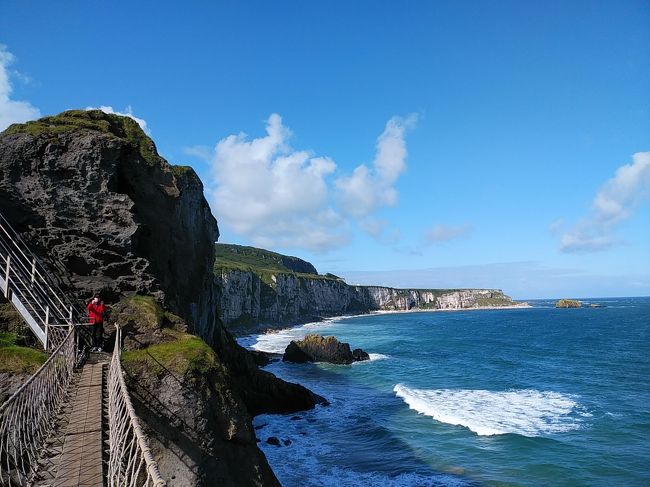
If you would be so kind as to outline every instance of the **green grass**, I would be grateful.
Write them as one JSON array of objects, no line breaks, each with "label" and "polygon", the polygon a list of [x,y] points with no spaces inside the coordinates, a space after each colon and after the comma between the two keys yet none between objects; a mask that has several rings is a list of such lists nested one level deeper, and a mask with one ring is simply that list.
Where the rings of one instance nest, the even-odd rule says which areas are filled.
[{"label": "green grass", "polygon": [[340,280],[337,276],[331,274],[319,275],[316,270],[310,263],[298,258],[284,255],[258,248],[228,244],[216,244],[216,257],[214,267],[214,272],[219,275],[222,270],[239,270],[256,274],[267,285],[274,287],[273,275],[288,274],[300,278],[327,280]]},{"label": "green grass", "polygon": [[496,297],[490,298],[477,298],[477,305],[482,306],[505,306],[517,304],[515,302],[506,298]]},{"label": "green grass", "polygon": [[182,176],[190,174],[195,174],[194,170],[191,166],[173,165],[171,167],[173,173],[177,176]]},{"label": "green grass", "polygon": [[[242,246],[231,244],[216,244],[216,261],[215,266],[234,268],[256,271],[287,272],[287,273],[296,272],[310,274],[316,274],[316,270],[307,262],[295,257],[287,256],[270,251],[246,246]],[[299,271],[299,268],[310,269],[310,272]]]},{"label": "green grass", "polygon": [[16,345],[17,336],[13,333],[5,332],[0,332],[0,372],[19,373],[33,373],[46,361],[48,356],[46,353],[30,348]]},{"label": "green grass", "polygon": [[152,329],[156,329],[161,328],[165,315],[164,311],[158,302],[152,296],[144,295],[136,295],[124,298],[120,304],[124,304],[116,317],[116,321],[124,323],[133,322],[140,326]]},{"label": "green grass", "polygon": [[168,371],[181,375],[200,373],[205,373],[214,368],[218,362],[214,351],[201,339],[195,336],[166,329],[164,332],[169,341],[152,345],[144,349],[132,351],[126,351],[122,353],[122,363],[128,369],[137,369],[143,367],[154,373],[162,373]]},{"label": "green grass", "polygon": [[57,115],[45,117],[22,124],[12,124],[5,130],[4,134],[24,134],[55,138],[62,134],[77,131],[89,131],[103,133],[127,140],[132,143],[146,163],[150,165],[158,165],[162,159],[157,153],[154,142],[144,132],[135,120],[129,117],[112,114],[107,114],[99,110],[69,110]]}]

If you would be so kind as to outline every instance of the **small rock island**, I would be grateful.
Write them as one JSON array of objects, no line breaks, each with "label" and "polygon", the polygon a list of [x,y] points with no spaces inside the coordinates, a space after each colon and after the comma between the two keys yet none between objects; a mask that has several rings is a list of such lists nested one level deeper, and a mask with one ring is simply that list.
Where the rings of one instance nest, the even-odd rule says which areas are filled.
[{"label": "small rock island", "polygon": [[556,302],[555,307],[558,308],[579,308],[583,305],[580,301],[571,299],[561,299]]},{"label": "small rock island", "polygon": [[333,336],[324,337],[316,334],[306,335],[303,340],[296,341],[292,340],[285,350],[282,361],[299,363],[312,362],[326,362],[336,364],[343,364],[348,365],[356,361],[360,361],[369,360],[369,354],[360,349],[351,350],[349,343],[340,342]]}]

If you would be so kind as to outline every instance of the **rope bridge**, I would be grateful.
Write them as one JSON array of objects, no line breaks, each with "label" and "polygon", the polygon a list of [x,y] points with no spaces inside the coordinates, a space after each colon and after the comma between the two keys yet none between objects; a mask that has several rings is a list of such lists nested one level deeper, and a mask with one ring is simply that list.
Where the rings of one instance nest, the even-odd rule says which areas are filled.
[{"label": "rope bridge", "polygon": [[[73,376],[87,323],[81,323],[83,314],[74,307],[73,301],[61,291],[56,282],[4,217],[0,213],[0,291],[14,306],[50,354],[45,363],[6,401],[0,407],[0,486],[30,485],[38,474],[39,456],[45,449],[47,440],[53,433],[57,417],[68,399]],[[120,362],[121,350],[121,329],[117,327],[117,336],[108,375],[108,436],[109,442],[107,482],[109,486],[146,486],[165,487],[166,483],[161,477],[131,403]]]},{"label": "rope bridge", "polygon": [[[47,360],[0,408],[0,485],[29,485],[37,472],[39,454],[52,430],[53,421],[65,400],[67,389],[73,374],[75,359],[75,328],[69,327],[65,335]],[[120,360],[121,354],[121,329],[117,327],[116,345],[111,360],[108,376],[108,430],[109,444],[108,467],[108,486],[142,486],[165,487],[166,483],[161,476],[129,397]]]},{"label": "rope bridge", "polygon": [[129,397],[120,361],[121,349],[121,329],[117,327],[116,345],[114,349],[109,371],[108,383],[109,391],[109,442],[110,452],[108,466],[108,480],[109,486],[134,486],[138,485],[147,486],[163,487],[167,484],[161,477],[156,463],[153,458]]}]

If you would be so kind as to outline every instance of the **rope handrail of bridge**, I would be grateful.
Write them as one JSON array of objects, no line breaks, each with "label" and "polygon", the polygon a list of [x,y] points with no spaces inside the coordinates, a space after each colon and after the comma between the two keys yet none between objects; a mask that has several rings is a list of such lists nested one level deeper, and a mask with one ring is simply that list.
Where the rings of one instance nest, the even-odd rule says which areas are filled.
[{"label": "rope handrail of bridge", "polygon": [[75,358],[75,329],[71,326],[57,328],[63,337],[44,364],[6,401],[0,407],[0,485],[24,485],[30,483],[37,469],[37,462],[39,455],[65,397],[68,386],[72,377]]},{"label": "rope handrail of bridge", "polygon": [[124,378],[121,362],[121,328],[117,325],[116,340],[109,371],[108,382],[109,406],[108,410],[109,422],[109,444],[108,483],[109,487],[126,486],[145,486],[166,487],[166,483],[162,478],[159,472],[158,466],[152,455],[130,399]]}]

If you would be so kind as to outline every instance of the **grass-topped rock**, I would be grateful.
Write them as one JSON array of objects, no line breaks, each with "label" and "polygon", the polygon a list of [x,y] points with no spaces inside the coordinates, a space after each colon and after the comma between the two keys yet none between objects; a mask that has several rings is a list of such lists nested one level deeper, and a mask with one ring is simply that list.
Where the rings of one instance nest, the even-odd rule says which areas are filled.
[{"label": "grass-topped rock", "polygon": [[74,132],[92,132],[122,139],[131,143],[138,151],[143,159],[152,165],[159,164],[161,159],[156,150],[154,142],[149,138],[136,121],[131,118],[106,113],[100,110],[69,110],[57,115],[45,117],[34,121],[9,126],[4,133],[9,135],[20,134],[53,139]]},{"label": "grass-topped rock", "polygon": [[122,352],[122,362],[125,368],[133,372],[139,369],[145,369],[150,373],[160,373],[168,371],[180,377],[206,373],[217,367],[218,363],[214,350],[210,347],[199,337],[165,328],[162,332],[166,340],[141,349]]},{"label": "grass-topped rock", "polygon": [[282,272],[318,275],[318,272],[312,264],[299,258],[280,254],[270,251],[253,247],[228,244],[216,243],[216,257],[215,266],[217,269],[222,268],[232,268],[246,270],[256,272]]},{"label": "grass-topped rock", "polygon": [[561,299],[556,302],[555,305],[556,308],[580,308],[581,306],[581,302],[577,300],[569,299],[564,298],[566,299]]},{"label": "grass-topped rock", "polygon": [[47,359],[48,355],[41,351],[31,348],[18,345],[18,337],[15,333],[7,332],[0,332],[0,372],[20,374],[33,374]]},{"label": "grass-topped rock", "polygon": [[361,349],[356,349],[352,351],[348,343],[339,342],[334,336],[325,337],[315,334],[305,336],[303,340],[295,341],[291,341],[284,352],[283,361],[300,363],[311,362],[327,362],[335,364],[350,364],[356,361],[369,360],[369,355]]}]

